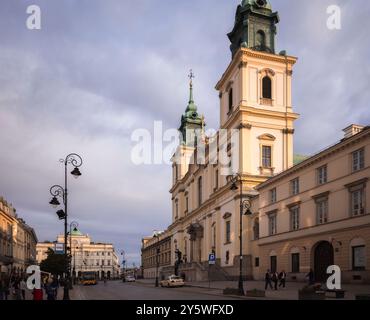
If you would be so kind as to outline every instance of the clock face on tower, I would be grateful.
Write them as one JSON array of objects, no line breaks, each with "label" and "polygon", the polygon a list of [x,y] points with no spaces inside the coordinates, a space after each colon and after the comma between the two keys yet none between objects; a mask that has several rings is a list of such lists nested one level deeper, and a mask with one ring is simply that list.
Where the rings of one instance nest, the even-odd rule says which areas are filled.
[{"label": "clock face on tower", "polygon": [[256,0],[256,2],[257,6],[262,7],[264,7],[266,4],[266,0]]}]

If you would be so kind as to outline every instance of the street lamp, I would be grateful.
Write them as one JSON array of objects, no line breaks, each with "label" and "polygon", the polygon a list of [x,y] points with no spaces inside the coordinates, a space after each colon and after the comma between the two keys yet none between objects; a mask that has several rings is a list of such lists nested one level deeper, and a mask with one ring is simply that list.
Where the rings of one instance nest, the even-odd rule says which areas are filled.
[{"label": "street lamp", "polygon": [[[240,296],[244,296],[243,273],[243,249],[242,247],[243,241],[242,237],[243,233],[243,216],[245,215],[249,216],[252,215],[251,208],[251,203],[250,198],[243,200],[243,183],[241,174],[236,174],[227,178],[231,183],[230,191],[231,190],[236,192],[239,188],[240,194],[240,228],[239,232],[240,248],[240,254],[239,273],[239,277],[238,288]],[[238,188],[238,182],[240,185]]]},{"label": "street lamp", "polygon": [[68,192],[67,183],[68,181],[67,176],[68,165],[72,165],[74,168],[71,173],[73,177],[77,178],[81,176],[81,173],[79,169],[83,163],[82,158],[77,154],[73,153],[68,155],[65,159],[61,159],[60,161],[65,167],[64,174],[64,188],[59,185],[55,185],[50,189],[50,193],[53,197],[49,204],[56,208],[60,205],[58,198],[62,199],[64,207],[64,210],[57,211],[58,218],[61,220],[64,220],[64,240],[65,248],[64,252],[65,260],[65,266],[66,282],[64,286],[64,291],[63,300],[70,300],[69,294],[70,272],[71,267],[68,258],[67,246],[68,238]]},{"label": "street lamp", "polygon": [[123,279],[123,282],[125,282],[126,270],[126,266],[125,251],[123,250],[121,251],[122,259],[122,265],[123,277],[122,281]]},{"label": "street lamp", "polygon": [[[69,234],[70,240],[70,257],[72,260],[72,231],[74,232],[78,231],[78,228],[79,224],[75,221],[73,221],[72,223],[71,221]],[[73,284],[75,284],[75,280],[76,276],[75,273],[75,256],[76,250],[75,248],[73,256],[74,264],[73,273],[72,271]],[[71,281],[70,288],[73,289],[72,284],[72,282]],[[73,231],[72,229],[73,227]]]},{"label": "street lamp", "polygon": [[156,258],[156,272],[155,287],[159,287],[159,261],[160,247],[159,249],[160,233],[156,231],[154,233],[154,238],[157,238]]}]

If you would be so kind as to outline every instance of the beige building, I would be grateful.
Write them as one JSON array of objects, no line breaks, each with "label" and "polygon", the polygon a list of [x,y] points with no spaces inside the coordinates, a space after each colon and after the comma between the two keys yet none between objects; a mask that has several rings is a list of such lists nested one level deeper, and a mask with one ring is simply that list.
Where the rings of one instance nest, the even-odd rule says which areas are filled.
[{"label": "beige building", "polygon": [[302,279],[313,268],[318,280],[325,278],[327,267],[331,265],[337,265],[341,268],[343,281],[370,282],[370,210],[368,205],[370,201],[369,183],[370,175],[370,127],[351,126],[345,129],[345,138],[337,144],[268,180],[256,188],[260,192],[259,203],[259,215],[254,224],[259,225],[258,245],[259,249],[256,253],[260,260],[260,267],[255,269],[256,276],[261,278],[266,269],[279,270],[285,270],[290,273],[291,279]]},{"label": "beige building", "polygon": [[25,221],[17,216],[16,211],[11,204],[1,197],[0,200],[0,273],[7,274],[11,273],[20,275],[23,274],[28,266],[35,264],[36,260],[36,249],[37,237],[33,229],[25,223]]},{"label": "beige building", "polygon": [[[293,148],[294,122],[300,116],[294,112],[292,97],[293,68],[298,59],[283,52],[276,54],[275,49],[276,24],[280,21],[278,15],[267,1],[243,0],[237,9],[235,26],[228,36],[231,43],[232,60],[216,86],[220,99],[220,130],[215,136],[206,137],[204,131],[204,118],[199,113],[193,97],[193,85],[191,76],[189,103],[181,120],[182,141],[173,158],[172,208],[172,222],[163,236],[172,240],[171,263],[172,269],[177,259],[174,250],[175,246],[181,252],[182,262],[179,272],[184,273],[188,281],[208,279],[208,258],[210,253],[216,253],[217,263],[210,276],[215,280],[236,279],[239,274],[240,249],[239,240],[240,214],[240,188],[242,191],[242,199],[251,201],[251,216],[243,216],[243,273],[245,278],[260,279],[267,269],[286,270],[292,280],[301,280],[311,267],[315,269],[319,279],[328,261],[337,263],[343,268],[345,281],[368,281],[369,256],[368,215],[365,198],[369,201],[369,194],[365,186],[369,175],[369,130],[359,126],[351,126],[345,130],[345,140],[319,154],[295,165]],[[228,175],[240,174],[237,191],[232,191]],[[354,161],[361,162],[360,169],[353,171]],[[327,182],[317,184],[318,174],[322,180]],[[324,217],[317,219],[318,209]],[[325,259],[329,251],[330,261]]]},{"label": "beige building", "polygon": [[171,253],[173,249],[172,244],[171,237],[164,233],[159,233],[158,236],[146,237],[142,239],[142,261],[143,277],[147,279],[156,277],[158,270],[158,277],[159,275],[162,279],[162,275],[166,273],[166,272],[169,267],[170,273],[173,273],[171,265]]},{"label": "beige building", "polygon": [[[78,230],[76,229],[72,231],[72,237],[68,236],[68,242],[67,247],[69,248],[71,242],[72,244],[71,271],[73,276],[80,276],[82,272],[86,272],[91,271],[96,273],[99,279],[101,279],[105,277],[109,279],[115,279],[120,277],[120,266],[119,259],[112,244],[104,243],[98,243],[92,242],[90,235],[84,235]],[[55,246],[57,243],[64,244],[64,235],[59,235],[56,242],[45,242],[37,244],[37,262],[40,263],[47,258],[47,252],[50,248],[55,251]]]}]

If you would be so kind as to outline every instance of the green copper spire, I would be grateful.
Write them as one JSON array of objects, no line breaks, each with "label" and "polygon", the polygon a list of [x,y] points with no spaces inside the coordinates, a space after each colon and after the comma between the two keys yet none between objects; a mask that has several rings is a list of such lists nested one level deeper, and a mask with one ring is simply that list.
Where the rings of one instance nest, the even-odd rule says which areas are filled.
[{"label": "green copper spire", "polygon": [[190,77],[189,92],[189,101],[185,113],[182,117],[181,122],[181,126],[179,130],[181,134],[181,140],[182,144],[189,145],[194,144],[194,139],[196,134],[196,130],[203,130],[205,125],[204,124],[204,117],[199,115],[197,111],[197,107],[194,101],[193,86],[194,73],[190,69],[189,79]]},{"label": "green copper spire", "polygon": [[197,112],[197,107],[194,102],[193,91],[193,80],[195,77],[192,70],[190,70],[189,79],[190,77],[190,90],[188,106],[187,105],[186,113],[191,112]]}]

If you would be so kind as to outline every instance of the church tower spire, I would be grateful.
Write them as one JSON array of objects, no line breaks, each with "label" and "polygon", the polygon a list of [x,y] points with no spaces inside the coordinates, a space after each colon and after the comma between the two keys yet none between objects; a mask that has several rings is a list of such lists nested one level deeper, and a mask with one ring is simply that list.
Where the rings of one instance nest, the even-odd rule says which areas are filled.
[{"label": "church tower spire", "polygon": [[195,78],[194,74],[192,70],[190,70],[189,79],[190,79],[189,88],[189,99],[187,107],[182,117],[181,121],[181,125],[179,129],[181,136],[181,143],[184,145],[195,146],[196,142],[197,130],[203,130],[204,126],[204,116],[199,115],[197,107],[194,100],[193,79]]},{"label": "church tower spire", "polygon": [[277,12],[273,12],[270,3],[266,0],[242,0],[241,4],[237,8],[234,28],[228,35],[231,45],[230,47],[233,57],[241,47],[269,53],[275,53],[275,46],[276,24],[279,23],[279,17]]}]

